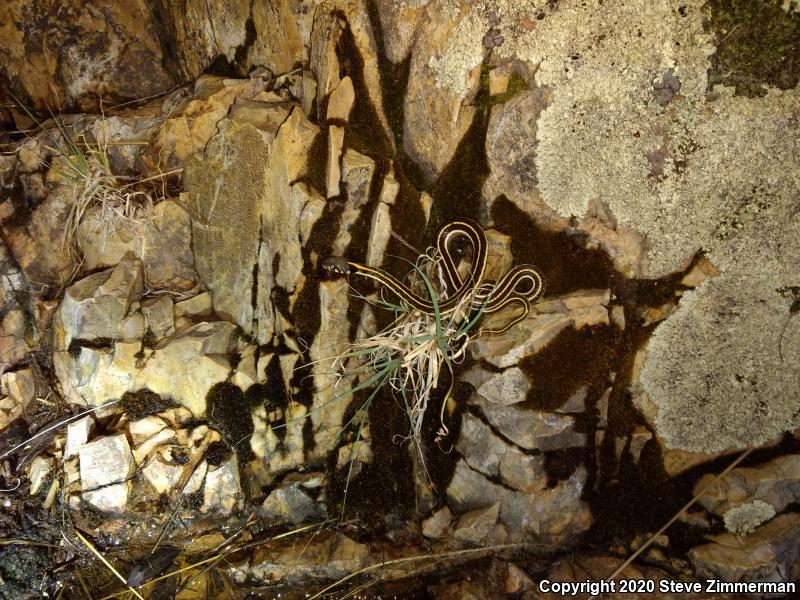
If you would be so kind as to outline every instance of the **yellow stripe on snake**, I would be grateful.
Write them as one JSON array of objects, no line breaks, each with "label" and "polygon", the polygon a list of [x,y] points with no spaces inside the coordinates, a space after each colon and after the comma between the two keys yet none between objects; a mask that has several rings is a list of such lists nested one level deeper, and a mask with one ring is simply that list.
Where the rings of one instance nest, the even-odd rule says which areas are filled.
[{"label": "yellow stripe on snake", "polygon": [[[495,313],[515,304],[522,308],[522,312],[499,330],[486,331],[482,333],[502,333],[527,317],[534,302],[540,298],[544,291],[543,275],[533,266],[528,264],[518,265],[506,272],[498,281],[484,280],[487,262],[487,241],[485,233],[479,225],[470,220],[462,219],[446,224],[437,234],[436,247],[442,262],[444,278],[448,288],[446,298],[436,299],[422,297],[394,276],[381,269],[336,257],[326,259],[323,263],[323,269],[340,274],[359,275],[376,281],[411,307],[429,315],[437,313],[443,316],[452,313],[462,302],[465,297],[469,297],[470,308],[489,314]],[[468,241],[472,249],[471,267],[466,277],[462,278],[451,249],[451,242],[461,237]]]}]

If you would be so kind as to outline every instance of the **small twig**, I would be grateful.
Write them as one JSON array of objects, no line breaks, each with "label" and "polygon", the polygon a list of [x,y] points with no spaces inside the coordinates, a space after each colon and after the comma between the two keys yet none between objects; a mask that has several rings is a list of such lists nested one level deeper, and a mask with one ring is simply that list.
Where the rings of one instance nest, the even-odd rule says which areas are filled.
[{"label": "small twig", "polygon": [[32,441],[39,437],[59,428],[92,412],[117,404],[120,400],[113,400],[96,407],[87,410],[57,423],[38,432],[23,442],[15,446],[1,455],[0,456],[0,460],[12,454],[17,450],[24,447]]},{"label": "small twig", "polygon": [[316,600],[332,589],[357,576],[365,573],[384,568],[391,565],[422,560],[435,560],[443,558],[450,558],[472,554],[491,553],[507,550],[524,548],[530,544],[517,543],[515,544],[508,544],[446,552],[406,557],[384,561],[362,568],[334,582],[312,596],[307,600]]},{"label": "small twig", "polygon": [[418,255],[424,254],[408,242],[401,236],[394,231],[392,229],[390,232],[391,237],[400,243],[413,252]]},{"label": "small twig", "polygon": [[75,532],[78,537],[91,552],[121,581],[135,596],[141,600],[145,600],[132,586],[127,586],[127,581],[105,558],[77,529]]}]

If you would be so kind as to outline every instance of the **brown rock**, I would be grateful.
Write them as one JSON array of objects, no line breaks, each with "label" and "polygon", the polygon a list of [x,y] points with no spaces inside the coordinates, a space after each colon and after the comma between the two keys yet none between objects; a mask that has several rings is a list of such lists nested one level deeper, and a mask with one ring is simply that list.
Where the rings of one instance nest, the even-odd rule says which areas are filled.
[{"label": "brown rock", "polygon": [[15,91],[39,110],[56,110],[64,104],[96,109],[97,96],[118,101],[130,100],[164,92],[176,83],[166,66],[170,58],[163,54],[159,38],[157,21],[150,4],[143,0],[94,6],[81,2],[60,2],[56,5],[20,0],[9,0],[0,6],[0,72],[4,80],[12,82]]},{"label": "brown rock", "polygon": [[156,205],[152,211],[152,218],[146,221],[144,232],[144,246],[143,259],[146,285],[150,291],[164,290],[183,292],[193,289],[199,282],[199,277],[194,268],[194,258],[191,245],[192,241],[191,219],[185,208],[175,201],[166,200]]},{"label": "brown rock", "polygon": [[387,246],[391,235],[392,229],[390,210],[389,206],[383,202],[378,202],[373,213],[371,221],[370,232],[367,247],[366,261],[367,266],[380,267],[383,261]]},{"label": "brown rock", "polygon": [[407,58],[416,34],[420,19],[425,11],[426,2],[398,2],[394,0],[376,0],[375,4],[380,18],[384,42],[384,50],[389,61],[393,63],[400,63]]},{"label": "brown rock", "polygon": [[344,576],[366,565],[370,553],[368,545],[358,543],[340,533],[330,533],[326,532],[314,537],[309,543],[298,544],[288,540],[284,543],[277,543],[256,551],[245,574],[259,581],[271,583],[280,582],[290,585],[311,580],[333,580]]},{"label": "brown rock", "polygon": [[333,91],[330,96],[327,108],[327,121],[335,120],[348,121],[355,99],[355,95],[352,80],[349,76],[345,76]]},{"label": "brown rock", "polygon": [[552,210],[548,209],[539,194],[536,162],[537,150],[537,122],[540,114],[551,102],[551,92],[546,88],[534,87],[516,95],[504,103],[492,106],[486,138],[486,150],[490,173],[484,185],[483,196],[487,206],[487,214],[496,197],[503,194],[528,214],[534,214],[554,227],[557,220]]},{"label": "brown rock", "polygon": [[553,314],[531,316],[507,331],[501,334],[478,338],[470,347],[474,357],[484,359],[498,367],[504,368],[515,365],[525,356],[536,353],[545,347],[562,331],[572,323],[571,318],[564,315]]},{"label": "brown rock", "polygon": [[70,184],[63,184],[51,189],[44,199],[31,213],[22,225],[2,224],[2,230],[7,244],[14,258],[28,281],[37,285],[57,289],[66,284],[76,269],[75,257],[71,255],[65,227],[75,200],[75,190]]},{"label": "brown rock", "polygon": [[[220,56],[241,69],[244,75],[252,65],[264,66],[275,73],[284,73],[293,68],[295,64],[307,62],[310,39],[310,22],[313,17],[315,1],[275,0],[268,3],[251,3],[241,0],[205,3],[193,0],[178,4],[161,1],[157,2],[163,22],[176,46],[175,57],[182,77],[193,80]],[[238,55],[239,48],[246,48],[246,56]]]},{"label": "brown rock", "polygon": [[473,510],[461,516],[454,527],[452,535],[456,540],[475,545],[479,545],[483,543],[497,522],[500,506],[500,502],[496,502],[487,508],[481,508]]},{"label": "brown rock", "polygon": [[330,126],[328,129],[328,148],[326,168],[326,194],[328,199],[340,195],[341,168],[340,163],[342,151],[344,143],[344,128],[337,126]]},{"label": "brown rock", "polygon": [[720,579],[727,582],[784,581],[796,580],[800,572],[800,513],[789,513],[778,516],[752,533],[744,536],[728,533],[710,537],[711,543],[693,548],[689,553],[689,558],[700,576]]},{"label": "brown rock", "polygon": [[[778,513],[791,504],[800,501],[800,454],[791,454],[776,458],[766,463],[753,467],[739,467],[732,470],[699,496],[698,501],[705,509],[718,515],[723,515],[732,507],[746,501],[760,500],[772,505]],[[698,492],[708,485],[715,475],[707,473],[696,483],[694,491]]]},{"label": "brown rock", "polygon": [[150,147],[143,156],[143,160],[150,168],[154,175],[183,167],[190,156],[202,153],[215,131],[219,122],[227,115],[236,99],[240,97],[251,98],[263,88],[263,82],[251,79],[236,80],[204,75],[197,79],[191,96],[187,99],[177,95],[172,98],[168,117],[152,139]]},{"label": "brown rock", "polygon": [[453,517],[449,508],[445,506],[437,511],[422,523],[422,532],[425,537],[431,539],[441,539],[445,536]]},{"label": "brown rock", "polygon": [[586,434],[575,431],[575,417],[568,415],[531,410],[512,405],[504,406],[487,401],[478,394],[473,394],[470,399],[470,403],[479,406],[488,421],[494,428],[516,444],[528,450],[537,449],[544,451],[549,451],[571,447],[581,446],[586,443]]},{"label": "brown rock", "polygon": [[[462,44],[469,47],[470,39],[464,39],[459,25],[471,31],[475,27],[471,20],[469,4],[453,16],[449,4],[432,2],[426,6],[411,52],[408,82],[404,104],[405,119],[403,133],[404,148],[408,156],[418,164],[427,182],[433,183],[454,155],[456,148],[471,124],[475,113],[475,107],[471,105],[479,87],[479,66],[482,56],[480,37],[483,33],[477,34],[477,55],[471,60],[458,61],[462,56],[454,47]],[[425,116],[408,118],[412,115]]]}]

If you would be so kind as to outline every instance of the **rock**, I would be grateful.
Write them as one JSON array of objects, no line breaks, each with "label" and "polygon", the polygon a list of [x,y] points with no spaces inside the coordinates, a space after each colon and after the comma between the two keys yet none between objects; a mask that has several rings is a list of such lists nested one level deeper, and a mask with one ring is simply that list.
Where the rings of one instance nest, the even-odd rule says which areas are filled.
[{"label": "rock", "polygon": [[396,180],[393,168],[390,168],[389,172],[384,177],[379,197],[379,201],[390,206],[395,204],[400,188],[400,183]]},{"label": "rock", "polygon": [[495,502],[500,502],[499,520],[516,536],[522,535],[525,539],[546,540],[555,543],[572,543],[591,526],[591,513],[587,504],[580,500],[586,480],[586,469],[580,466],[569,479],[560,482],[554,487],[531,494],[513,491],[490,481],[473,469],[462,459],[457,463],[447,491],[448,503],[457,510],[463,512],[485,507]]},{"label": "rock", "polygon": [[800,513],[786,513],[775,518],[749,535],[741,536],[731,533],[725,533],[710,537],[711,542],[694,548],[689,551],[689,557],[698,574],[704,578],[716,578],[729,582],[746,582],[767,581],[778,582],[795,580],[798,575],[798,555],[800,548]]},{"label": "rock", "polygon": [[58,350],[67,350],[73,340],[124,339],[141,338],[143,332],[138,326],[129,332],[124,331],[125,318],[129,316],[129,310],[132,304],[140,299],[143,288],[143,275],[141,262],[130,254],[114,268],[90,275],[69,287],[56,314],[54,347]]},{"label": "rock", "polygon": [[127,507],[129,485],[128,480],[134,473],[134,461],[125,434],[119,435],[104,437],[82,446],[79,451],[81,486],[83,500],[101,512],[120,513]]},{"label": "rock", "polygon": [[230,363],[226,356],[235,351],[237,338],[234,324],[221,322],[200,323],[180,332],[160,343],[141,369],[136,374],[136,387],[147,388],[163,397],[169,398],[187,408],[198,418],[205,413],[206,395],[213,385],[226,380],[230,369]]},{"label": "rock", "polygon": [[372,463],[374,458],[373,452],[369,440],[369,433],[366,426],[361,433],[361,439],[357,441],[341,446],[338,450],[336,463],[336,467],[339,471],[344,468],[348,468],[349,477],[355,477],[360,473],[362,465]]},{"label": "rock", "polygon": [[146,389],[183,405],[199,417],[205,413],[206,395],[212,386],[226,379],[230,370],[229,354],[237,350],[235,326],[221,321],[194,325],[162,341],[142,359],[138,356],[141,350],[140,342],[118,342],[107,348],[80,347],[76,352],[56,351],[53,356],[54,368],[65,395],[72,402],[97,406],[111,399],[121,398],[125,392]]},{"label": "rock", "polygon": [[70,402],[82,405],[98,406],[110,399],[121,398],[124,393],[135,388],[136,356],[142,347],[138,340],[134,342],[119,342],[113,345],[111,349],[80,346],[73,352],[57,351],[53,352],[53,367],[61,386],[64,397]]},{"label": "rock", "polygon": [[545,489],[547,485],[547,475],[544,465],[544,457],[541,455],[531,456],[512,446],[508,446],[499,463],[499,473],[503,481],[512,488],[519,491],[529,493]]},{"label": "rock", "polygon": [[739,535],[747,534],[758,528],[762,524],[775,516],[776,512],[773,506],[760,500],[756,500],[735,506],[728,510],[724,515],[724,524],[726,529],[730,532]]},{"label": "rock", "polygon": [[495,199],[502,194],[528,214],[536,215],[537,220],[550,227],[558,226],[552,210],[546,207],[538,190],[537,147],[538,121],[540,113],[548,107],[553,93],[548,89],[535,86],[531,89],[521,91],[505,102],[492,106],[486,137],[486,150],[490,173],[484,184],[483,195],[488,211]]},{"label": "rock", "polygon": [[32,496],[36,495],[41,489],[53,467],[53,459],[42,456],[36,456],[31,463],[28,475],[30,482],[30,490],[29,494]]},{"label": "rock", "polygon": [[216,131],[218,123],[228,114],[234,101],[239,97],[251,98],[264,88],[263,82],[251,79],[238,80],[208,75],[203,75],[196,79],[193,90],[180,92],[169,98],[165,105],[168,116],[152,138],[148,149],[143,153],[142,161],[154,175],[184,167],[188,158],[194,155],[202,155],[209,141]]},{"label": "rock", "polygon": [[340,229],[332,248],[335,256],[342,256],[352,239],[352,229],[360,216],[363,208],[369,201],[370,188],[375,168],[375,162],[369,157],[348,148],[345,153],[342,160],[342,179],[347,193],[345,206],[340,219]]},{"label": "rock", "polygon": [[88,441],[95,427],[95,422],[91,414],[72,422],[67,425],[66,440],[64,450],[64,460],[66,461],[78,456],[80,450]]},{"label": "rock", "polygon": [[208,467],[207,462],[203,460],[197,464],[183,488],[182,493],[185,495],[193,494],[199,491],[204,482]]},{"label": "rock", "polygon": [[495,68],[489,71],[489,95],[494,96],[505,94],[508,90],[509,83],[511,75],[508,71],[502,68]]},{"label": "rock", "polygon": [[165,463],[158,459],[155,459],[148,462],[141,471],[147,481],[159,495],[167,494],[175,488],[180,482],[184,471],[183,467]]},{"label": "rock", "polygon": [[303,69],[301,88],[302,88],[302,107],[304,112],[309,119],[313,118],[311,117],[316,105],[317,81],[312,71]]},{"label": "rock", "polygon": [[170,335],[174,332],[173,302],[169,296],[164,295],[154,298],[150,298],[146,299],[141,302],[141,309],[145,318],[146,328],[154,337],[157,340]]},{"label": "rock", "polygon": [[[295,108],[278,133],[270,150],[270,161],[267,173],[265,196],[262,202],[262,246],[266,245],[272,253],[279,256],[278,269],[274,282],[291,293],[297,287],[301,287],[301,273],[303,265],[300,242],[300,215],[304,206],[314,195],[308,186],[289,185],[304,175],[313,143],[319,133],[319,128],[308,121],[301,109]],[[272,263],[272,254],[267,253],[267,260]],[[270,289],[265,287],[262,293],[269,295]]]},{"label": "rock", "polygon": [[174,317],[176,321],[183,317],[187,317],[191,319],[210,317],[213,313],[211,298],[207,291],[185,300],[175,303],[173,310]]},{"label": "rock", "polygon": [[2,384],[2,393],[8,394],[14,401],[17,405],[23,409],[27,409],[36,396],[36,383],[32,369],[28,368],[24,368],[11,372],[5,373],[1,376]]},{"label": "rock", "polygon": [[451,7],[438,3],[428,3],[412,46],[408,80],[404,102],[404,115],[426,115],[425,119],[409,118],[404,119],[403,142],[406,153],[420,168],[427,182],[433,183],[453,156],[457,147],[473,120],[476,108],[472,103],[479,87],[480,65],[483,59],[483,50],[480,41],[485,32],[478,11],[470,10],[470,4],[459,2],[455,14]]},{"label": "rock", "polygon": [[273,141],[281,124],[285,121],[293,107],[298,104],[291,102],[283,102],[280,96],[276,95],[268,101],[261,101],[257,98],[267,93],[261,92],[254,100],[238,97],[232,105],[229,115],[230,119],[242,124],[247,123],[252,125],[267,134],[264,138],[269,142]]},{"label": "rock", "polygon": [[435,597],[439,600],[484,600],[489,597],[483,587],[477,583],[472,581],[463,580],[452,583],[442,584],[436,587]]},{"label": "rock", "polygon": [[430,219],[431,210],[433,205],[433,199],[431,195],[426,192],[421,192],[419,198],[419,202],[420,208],[422,212],[425,224],[427,225]]},{"label": "rock", "polygon": [[489,422],[494,428],[516,444],[528,450],[536,449],[547,451],[586,445],[586,434],[575,432],[575,421],[573,416],[554,413],[549,413],[519,408],[513,405],[504,406],[485,401],[478,395],[472,395],[470,403],[479,406]]},{"label": "rock", "polygon": [[511,249],[511,237],[500,232],[495,229],[489,229],[485,231],[487,242],[487,261],[485,277],[497,281],[513,266],[514,258]]},{"label": "rock", "polygon": [[135,446],[140,444],[156,435],[164,429],[167,425],[165,421],[156,415],[151,415],[141,419],[128,423],[128,431]]},{"label": "rock", "polygon": [[203,502],[200,508],[200,513],[213,513],[227,515],[236,510],[241,510],[243,503],[242,490],[240,484],[238,463],[234,452],[231,458],[214,470],[209,470],[206,476]]},{"label": "rock", "polygon": [[626,325],[624,307],[617,305],[612,306],[609,314],[610,316],[610,321],[619,328],[617,329],[624,330]]},{"label": "rock", "polygon": [[446,506],[437,511],[422,523],[422,533],[426,538],[438,540],[445,537],[453,516],[449,508]]},{"label": "rock", "polygon": [[571,293],[560,299],[564,305],[570,312],[575,329],[579,330],[583,327],[597,325],[605,325],[609,324],[609,318],[608,311],[606,307],[610,300],[610,289],[604,290],[580,290]]},{"label": "rock", "polygon": [[301,246],[305,246],[308,242],[310,236],[314,226],[322,215],[325,209],[326,203],[325,197],[304,182],[299,182],[293,186],[294,193],[306,199],[299,219],[300,240]]},{"label": "rock", "polygon": [[0,365],[0,371],[3,371],[19,362],[26,356],[30,349],[25,340],[25,336],[28,330],[25,314],[22,310],[10,310],[4,314],[0,320]]},{"label": "rock", "polygon": [[133,451],[134,459],[137,465],[141,465],[145,460],[153,451],[157,447],[173,440],[176,435],[175,431],[171,429],[163,429],[157,433],[157,434],[138,445]]},{"label": "rock", "polygon": [[354,104],[355,98],[352,81],[349,76],[345,76],[332,92],[328,101],[327,112],[327,121],[335,120],[347,122]]},{"label": "rock", "polygon": [[569,478],[561,481],[554,487],[533,494],[530,498],[529,513],[536,516],[532,527],[536,533],[546,539],[558,539],[567,542],[576,540],[589,529],[592,523],[592,516],[588,503],[581,500],[587,476],[586,468],[580,465]]},{"label": "rock", "polygon": [[527,590],[531,590],[536,587],[532,579],[521,569],[513,563],[507,563],[505,575],[503,582],[503,590],[508,594],[516,594]]},{"label": "rock", "polygon": [[75,201],[74,188],[68,184],[61,184],[48,191],[41,201],[24,220],[22,224],[16,225],[8,221],[2,222],[2,233],[16,263],[27,281],[48,288],[59,289],[68,283],[75,270],[75,262],[69,247],[67,229],[64,224],[69,222],[71,211]]},{"label": "rock", "polygon": [[312,498],[296,483],[284,485],[272,491],[262,505],[266,518],[282,523],[290,523],[296,525],[319,518],[322,514],[320,508]]},{"label": "rock", "polygon": [[365,544],[357,543],[341,533],[332,533],[326,532],[314,537],[309,543],[300,544],[294,543],[290,540],[272,545],[268,548],[256,552],[247,570],[238,570],[232,574],[236,581],[242,581],[248,576],[265,583],[280,583],[291,586],[302,582],[338,579],[365,566],[369,556],[369,547]]},{"label": "rock", "polygon": [[336,56],[336,47],[342,38],[342,31],[347,27],[351,33],[355,52],[359,55],[363,66],[360,74],[363,78],[364,86],[369,101],[374,107],[383,131],[383,136],[391,147],[393,136],[385,115],[379,66],[378,50],[370,16],[370,9],[366,0],[323,0],[316,8],[311,36],[310,66],[317,78],[317,108],[323,107],[325,98],[338,86],[341,67]]},{"label": "rock", "polygon": [[257,348],[253,345],[248,345],[240,351],[239,356],[240,357],[236,368],[236,372],[231,379],[232,383],[243,390],[247,390],[253,385],[259,382],[259,377],[257,373],[256,356]]},{"label": "rock", "polygon": [[504,333],[480,338],[474,341],[470,346],[473,356],[477,359],[484,359],[497,367],[504,368],[516,365],[525,356],[539,352],[573,322],[571,319],[563,315],[554,314],[552,315],[538,315],[529,317]]},{"label": "rock", "polygon": [[384,49],[388,60],[393,63],[403,62],[408,56],[420,19],[425,11],[426,2],[396,2],[392,0],[377,0],[376,3],[383,33]]},{"label": "rock", "polygon": [[326,194],[327,198],[337,197],[340,193],[340,189],[341,171],[340,162],[344,141],[344,128],[333,125],[328,127],[328,147],[326,169]]},{"label": "rock", "polygon": [[[254,431],[250,439],[250,446],[256,456],[265,459],[265,468],[268,473],[273,475],[299,468],[306,464],[304,436],[303,431],[307,420],[308,410],[304,405],[298,402],[290,401],[285,411],[274,411],[268,414],[263,406],[255,408],[252,412]],[[283,429],[286,433],[280,432],[283,439],[279,438],[275,429],[275,421],[284,419],[286,424]]]},{"label": "rock", "polygon": [[339,86],[341,68],[336,51],[336,47],[340,42],[346,23],[336,15],[326,6],[315,15],[312,32],[312,41],[309,62],[317,83],[316,88],[316,105],[319,112],[323,106],[326,99]]},{"label": "rock", "polygon": [[376,267],[381,267],[392,230],[390,211],[389,205],[383,202],[378,202],[372,216],[365,263],[369,266]]},{"label": "rock", "polygon": [[97,205],[90,205],[79,222],[75,240],[84,261],[83,267],[88,271],[116,266],[129,252],[141,260],[144,248],[144,221],[152,216],[152,207],[138,208],[132,219],[109,220],[107,212]]},{"label": "rock", "polygon": [[460,517],[454,527],[452,535],[454,539],[474,545],[479,545],[484,542],[491,531],[497,522],[500,508],[500,502],[496,502],[487,508],[481,508],[470,511]]},{"label": "rock", "polygon": [[[800,501],[800,454],[788,454],[754,467],[736,467],[708,489],[698,498],[698,502],[707,510],[718,515],[723,515],[735,506],[745,502],[759,500],[773,506],[776,512],[781,512],[789,505]],[[716,475],[707,473],[695,484],[694,493],[696,494],[707,485]]]},{"label": "rock", "polygon": [[135,0],[129,3],[109,5],[98,11],[82,3],[59,4],[56,11],[47,6],[17,1],[4,3],[1,19],[5,25],[0,40],[0,72],[5,81],[13,82],[13,89],[32,109],[57,111],[65,105],[96,109],[97,96],[118,102],[145,97],[167,91],[177,83],[167,66],[171,58],[163,53],[158,31],[158,20],[151,6],[143,0]]},{"label": "rock", "polygon": [[179,6],[168,4],[163,7],[162,15],[163,25],[170,33],[176,48],[174,52],[178,70],[183,78],[193,79],[205,70],[219,57],[246,73],[256,65],[274,73],[285,73],[293,69],[296,64],[308,62],[311,23],[314,13],[314,4],[305,0],[294,2],[279,0],[268,5],[259,4],[251,6],[246,2],[235,0],[224,4],[212,4],[207,7],[193,5]]},{"label": "rock", "polygon": [[527,394],[531,387],[528,378],[522,370],[517,367],[512,367],[491,376],[477,389],[478,393],[490,402],[502,405],[510,405],[525,401]]},{"label": "rock", "polygon": [[259,334],[252,303],[253,273],[261,242],[261,203],[269,153],[269,147],[255,127],[229,122],[207,145],[203,162],[188,163],[185,174],[186,186],[191,192],[192,231],[195,265],[211,296],[214,310],[225,318],[239,325],[248,334],[258,338]]},{"label": "rock", "polygon": [[194,256],[192,250],[192,233],[191,218],[185,209],[176,201],[164,200],[153,207],[151,217],[145,221],[144,232],[144,248],[142,257],[146,283],[150,293],[160,290],[166,290],[178,292],[186,292],[196,287],[200,279],[194,267]]},{"label": "rock", "polygon": [[633,463],[638,463],[640,458],[641,453],[646,443],[652,439],[652,434],[645,426],[638,426],[630,433],[630,442],[629,451],[633,459]]},{"label": "rock", "polygon": [[584,385],[577,389],[564,404],[557,408],[555,412],[567,414],[574,413],[583,413],[586,409],[586,401],[590,387]]},{"label": "rock", "polygon": [[499,465],[508,447],[505,442],[492,433],[491,429],[478,418],[467,412],[462,417],[459,437],[456,445],[456,449],[472,468],[488,476],[496,477],[499,473]]},{"label": "rock", "polygon": [[351,394],[347,391],[351,388],[352,376],[341,377],[336,373],[331,372],[332,357],[340,356],[349,346],[349,323],[347,319],[347,296],[348,284],[346,278],[319,282],[320,310],[320,326],[309,352],[314,380],[314,400],[309,412],[312,421],[315,441],[314,455],[321,458],[336,446],[344,413],[351,399]]}]

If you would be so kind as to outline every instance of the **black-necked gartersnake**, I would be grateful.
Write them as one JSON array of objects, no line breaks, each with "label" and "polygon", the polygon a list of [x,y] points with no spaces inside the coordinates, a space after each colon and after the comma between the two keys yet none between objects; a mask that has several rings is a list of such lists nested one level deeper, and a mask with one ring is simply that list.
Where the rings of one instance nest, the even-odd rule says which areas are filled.
[{"label": "black-necked gartersnake", "polygon": [[[509,306],[516,304],[522,307],[522,313],[499,331],[504,331],[529,315],[531,305],[544,293],[544,284],[542,276],[536,268],[527,264],[515,266],[508,271],[496,282],[484,279],[487,261],[487,238],[482,228],[470,220],[462,219],[446,224],[437,235],[436,246],[442,261],[444,277],[448,288],[447,298],[435,299],[422,297],[394,276],[381,269],[336,257],[326,259],[322,265],[325,270],[342,274],[356,274],[376,281],[413,308],[430,315],[437,313],[444,316],[453,313],[467,295],[471,308],[487,314],[495,313]],[[458,271],[458,265],[451,251],[451,242],[460,237],[466,238],[473,251],[471,266],[466,278],[462,278]]]}]

